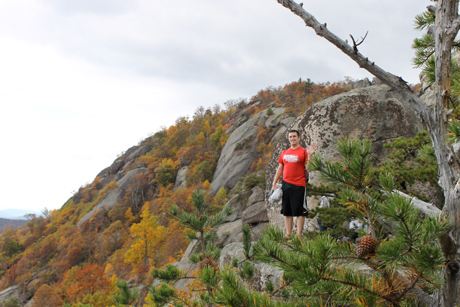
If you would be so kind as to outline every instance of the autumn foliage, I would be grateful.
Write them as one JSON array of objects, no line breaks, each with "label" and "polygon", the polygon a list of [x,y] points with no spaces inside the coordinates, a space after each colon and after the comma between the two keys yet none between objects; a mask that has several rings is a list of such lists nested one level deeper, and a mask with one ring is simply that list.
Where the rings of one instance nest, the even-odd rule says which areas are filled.
[{"label": "autumn foliage", "polygon": [[[231,134],[242,123],[262,111],[282,107],[289,116],[297,116],[314,103],[329,95],[334,95],[347,89],[342,83],[315,84],[309,80],[299,80],[278,88],[270,87],[260,91],[249,99],[228,100],[223,108],[218,105],[209,108],[198,107],[191,117],[181,115],[170,128],[164,127],[141,142],[146,151],[129,161],[126,154],[120,155],[109,170],[123,162],[125,173],[138,168],[146,168],[145,172],[133,176],[122,195],[116,200],[116,205],[109,209],[99,208],[81,228],[77,226],[78,221],[95,207],[112,191],[118,188],[117,180],[114,176],[96,177],[94,181],[83,186],[58,210],[51,211],[45,210],[43,216],[29,215],[27,225],[17,229],[6,229],[0,236],[0,291],[16,284],[34,296],[36,306],[54,306],[86,304],[93,306],[112,306],[111,293],[116,290],[115,281],[134,279],[141,282],[153,268],[160,268],[181,258],[188,244],[183,227],[168,213],[175,204],[183,212],[193,211],[192,192],[199,189],[206,191],[205,199],[215,213],[220,210],[232,195],[224,187],[215,195],[209,194],[212,179],[222,150]],[[275,137],[276,130],[259,123],[251,140],[256,158],[250,169],[250,173],[264,173],[275,145],[270,142]],[[178,173],[182,168],[185,173],[185,181],[175,188]]]}]

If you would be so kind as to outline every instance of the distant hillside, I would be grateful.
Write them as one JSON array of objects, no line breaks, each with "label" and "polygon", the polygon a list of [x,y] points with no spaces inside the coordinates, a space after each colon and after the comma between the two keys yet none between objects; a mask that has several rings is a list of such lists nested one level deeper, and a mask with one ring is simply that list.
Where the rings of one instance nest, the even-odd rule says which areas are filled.
[{"label": "distant hillside", "polygon": [[13,228],[17,228],[27,223],[27,220],[9,219],[0,218],[0,233],[2,233],[4,229],[4,227]]},{"label": "distant hillside", "polygon": [[25,220],[27,218],[23,217],[27,214],[35,214],[38,216],[42,215],[43,214],[37,211],[21,209],[6,209],[4,210],[0,210],[0,218],[12,219],[17,220],[17,219],[21,219]]}]

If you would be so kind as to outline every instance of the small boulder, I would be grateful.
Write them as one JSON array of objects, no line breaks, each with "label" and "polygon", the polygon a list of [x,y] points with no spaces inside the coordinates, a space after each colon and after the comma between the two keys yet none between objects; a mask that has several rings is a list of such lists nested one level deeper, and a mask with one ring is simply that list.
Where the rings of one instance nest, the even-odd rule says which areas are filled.
[{"label": "small boulder", "polygon": [[268,222],[269,220],[267,210],[266,208],[265,201],[260,201],[250,206],[245,210],[244,211],[242,215],[242,219],[244,224],[253,224],[257,223]]},{"label": "small boulder", "polygon": [[245,196],[238,194],[234,196],[225,204],[230,207],[233,208],[233,213],[230,215],[226,217],[225,222],[232,222],[242,217],[242,213],[244,210],[244,201],[243,203],[244,197]]},{"label": "small boulder", "polygon": [[281,120],[281,116],[284,112],[284,108],[272,108],[273,113],[274,114],[269,117],[268,118],[265,123],[265,127],[267,128],[271,127],[272,128],[276,127],[280,124]]},{"label": "small boulder", "polygon": [[287,118],[286,118],[282,120],[282,124],[286,127],[290,127],[295,120],[297,118],[293,117],[289,117]]},{"label": "small boulder", "polygon": [[248,200],[247,205],[248,208],[250,206],[257,202],[264,201],[264,192],[260,187],[256,186],[251,189],[252,193]]},{"label": "small boulder", "polygon": [[181,186],[183,187],[184,186],[186,181],[186,177],[185,176],[188,169],[188,166],[183,166],[178,172],[176,177],[175,186],[174,188],[177,188]]}]

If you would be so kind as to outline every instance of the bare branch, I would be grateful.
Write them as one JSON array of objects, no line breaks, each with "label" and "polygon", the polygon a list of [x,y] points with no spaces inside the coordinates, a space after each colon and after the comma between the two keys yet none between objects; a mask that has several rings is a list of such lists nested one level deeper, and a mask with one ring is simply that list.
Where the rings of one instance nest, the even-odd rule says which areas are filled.
[{"label": "bare branch", "polygon": [[357,46],[361,45],[364,41],[368,34],[368,31],[367,31],[364,37],[365,38],[361,37],[361,41],[357,43],[356,42],[353,36],[350,33],[349,35],[351,38],[353,42],[353,50],[354,48],[355,52],[358,52]]},{"label": "bare branch", "polygon": [[326,39],[346,54],[362,68],[363,68],[391,87],[401,95],[404,100],[412,104],[415,110],[429,126],[434,123],[430,121],[429,116],[432,112],[426,105],[426,104],[413,94],[411,89],[403,79],[384,70],[358,52],[355,52],[356,44],[353,38],[353,46],[351,46],[344,40],[343,40],[328,30],[326,26],[317,21],[315,17],[303,9],[302,6],[291,0],[277,0],[280,4],[289,9],[303,20],[307,26],[315,30],[316,34]]}]

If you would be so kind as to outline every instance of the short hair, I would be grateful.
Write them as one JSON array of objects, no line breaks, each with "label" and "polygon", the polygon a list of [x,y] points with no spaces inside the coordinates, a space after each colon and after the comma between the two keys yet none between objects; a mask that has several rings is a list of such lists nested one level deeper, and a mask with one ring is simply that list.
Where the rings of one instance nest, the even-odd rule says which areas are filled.
[{"label": "short hair", "polygon": [[300,136],[300,132],[298,130],[292,129],[290,130],[289,130],[288,134],[291,133],[296,133],[299,138]]}]

